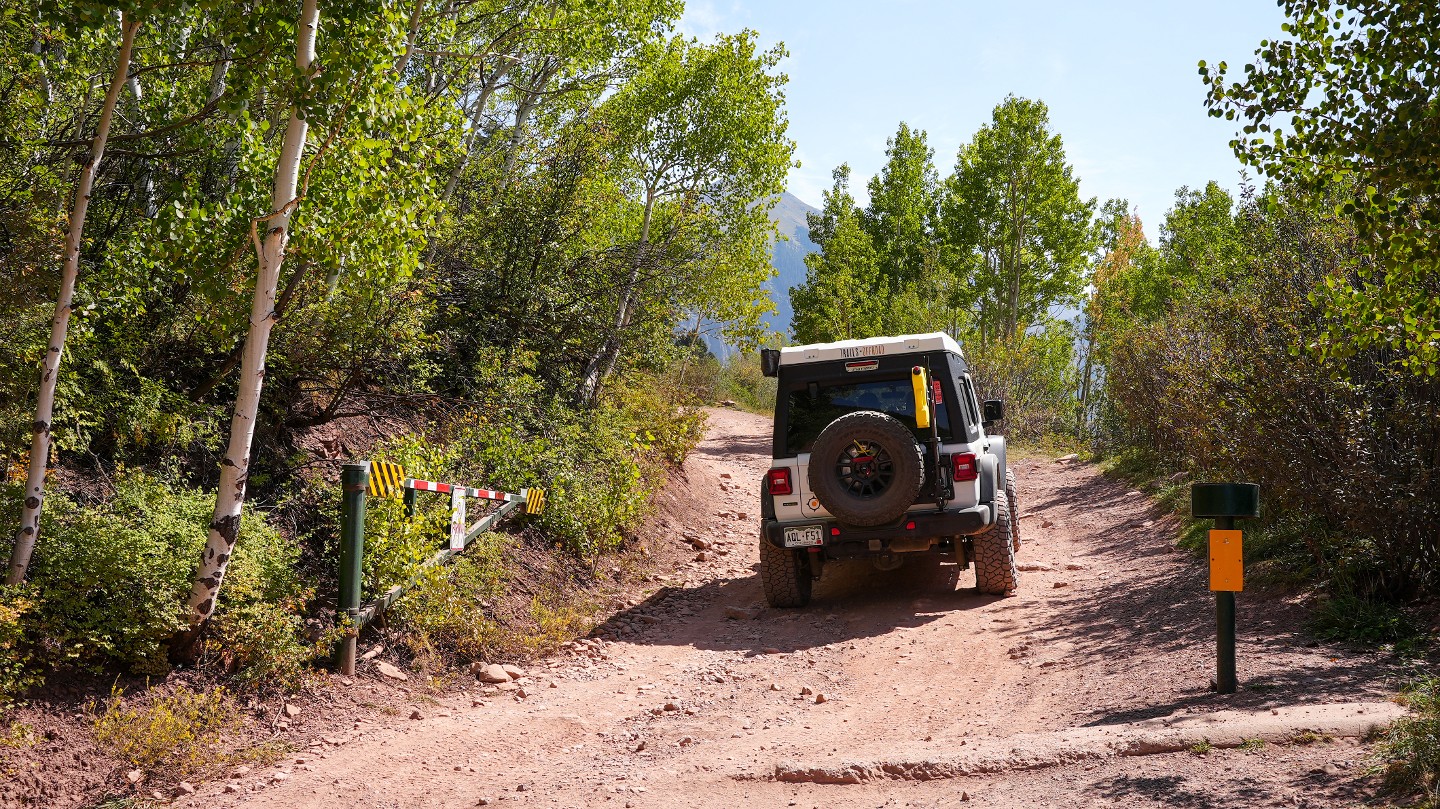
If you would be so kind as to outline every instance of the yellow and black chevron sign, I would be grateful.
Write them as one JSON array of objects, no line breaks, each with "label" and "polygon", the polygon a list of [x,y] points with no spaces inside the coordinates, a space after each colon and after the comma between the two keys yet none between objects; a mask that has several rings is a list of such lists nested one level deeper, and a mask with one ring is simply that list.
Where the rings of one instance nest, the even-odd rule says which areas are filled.
[{"label": "yellow and black chevron sign", "polygon": [[525,510],[527,514],[538,514],[542,512],[545,504],[545,490],[542,488],[529,488],[524,490],[526,506]]},{"label": "yellow and black chevron sign", "polygon": [[372,461],[370,465],[370,478],[368,492],[370,496],[385,497],[398,496],[403,493],[403,484],[406,476],[403,466],[391,463]]}]

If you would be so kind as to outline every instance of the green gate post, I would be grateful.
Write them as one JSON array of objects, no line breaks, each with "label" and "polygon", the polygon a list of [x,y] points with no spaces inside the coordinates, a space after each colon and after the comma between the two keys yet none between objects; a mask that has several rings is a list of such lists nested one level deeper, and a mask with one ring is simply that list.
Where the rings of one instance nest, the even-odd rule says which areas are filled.
[{"label": "green gate post", "polygon": [[357,624],[361,595],[361,587],[366,497],[369,480],[369,462],[345,464],[342,471],[342,492],[340,538],[339,591],[337,618],[345,618],[349,622],[340,648],[340,669],[344,675],[353,675],[355,671],[357,639],[360,628]]},{"label": "green gate post", "polygon": [[[1236,518],[1256,517],[1259,513],[1259,488],[1257,484],[1241,483],[1194,483],[1191,490],[1191,512],[1193,518],[1213,518],[1216,531],[1234,530]],[[1236,606],[1234,590],[1216,589],[1217,666],[1216,671],[1216,692],[1222,694],[1233,694],[1237,689],[1236,658]],[[1216,587],[1212,580],[1212,589]]]}]

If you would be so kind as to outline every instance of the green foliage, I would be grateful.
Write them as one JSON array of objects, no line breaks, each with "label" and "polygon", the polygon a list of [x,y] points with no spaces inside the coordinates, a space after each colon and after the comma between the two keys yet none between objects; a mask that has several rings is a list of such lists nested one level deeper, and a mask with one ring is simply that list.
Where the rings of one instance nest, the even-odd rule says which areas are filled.
[{"label": "green foliage", "polygon": [[1394,644],[1398,646],[1413,640],[1420,632],[1419,628],[1403,610],[1392,604],[1359,597],[1350,589],[1340,586],[1321,603],[1312,614],[1311,631],[1324,640],[1357,642],[1368,645]]},{"label": "green foliage", "polygon": [[501,609],[501,600],[515,573],[506,566],[504,550],[509,538],[495,534],[479,536],[470,550],[453,565],[425,576],[415,589],[398,603],[393,615],[406,632],[405,641],[414,655],[449,665],[461,662],[547,655],[592,627],[592,605],[576,599],[574,593],[555,590],[553,584],[536,585],[532,580],[525,586],[538,590],[523,613],[511,614]]},{"label": "green foliage", "polygon": [[872,237],[862,224],[866,212],[857,208],[848,190],[850,171],[848,164],[834,170],[834,187],[823,194],[823,208],[819,214],[808,214],[810,238],[822,249],[805,256],[807,280],[789,292],[794,313],[792,328],[795,341],[800,344],[869,337],[885,333],[889,324],[886,319],[893,310],[888,304],[889,290],[880,269],[879,255]]},{"label": "green foliage", "polygon": [[1386,765],[1385,773],[1387,784],[1393,789],[1403,794],[1422,794],[1422,807],[1440,807],[1440,678],[1428,676],[1414,681],[1401,694],[1400,701],[1411,710],[1411,714],[1395,720],[1385,732],[1376,750],[1378,758]]},{"label": "green foliage", "polygon": [[502,628],[496,622],[494,606],[503,593],[510,575],[503,562],[503,551],[510,538],[499,534],[484,534],[477,538],[462,556],[450,567],[428,571],[415,588],[396,604],[392,616],[407,630],[406,642],[414,654],[454,655],[462,660],[490,660],[490,655],[504,645]]},{"label": "green foliage", "polygon": [[730,400],[743,409],[764,416],[775,414],[776,377],[768,377],[760,371],[760,356],[754,350],[729,355],[723,362],[708,355],[697,360],[686,383],[684,377],[677,383],[687,384],[695,391],[702,402],[722,402]]},{"label": "green foliage", "polygon": [[1226,83],[1228,65],[1199,63],[1211,116],[1244,121],[1243,133],[1230,145],[1242,160],[1285,184],[1321,194],[1343,187],[1346,196],[1334,208],[1354,225],[1363,245],[1376,261],[1351,275],[1329,277],[1316,293],[1329,318],[1310,344],[1323,357],[1349,358],[1374,346],[1397,351],[1394,361],[1412,373],[1434,377],[1440,368],[1440,214],[1433,201],[1440,188],[1440,156],[1433,130],[1437,83],[1433,4],[1419,0],[1380,3],[1375,0],[1285,0],[1281,4],[1287,18],[1281,38],[1262,41],[1242,81]]},{"label": "green foliage", "polygon": [[[24,630],[25,647],[38,667],[100,671],[112,666],[140,673],[160,674],[168,670],[165,643],[182,624],[182,596],[188,592],[192,561],[203,547],[211,514],[211,496],[134,472],[123,472],[114,481],[114,494],[106,501],[86,508],[59,494],[50,496],[30,574],[30,606],[17,616]],[[227,582],[234,594],[215,617],[214,637],[217,644],[246,639],[224,662],[228,668],[260,667],[267,677],[298,657],[296,608],[307,598],[296,570],[298,550],[252,513],[246,513]],[[20,486],[0,487],[0,521],[18,521]]]},{"label": "green foliage", "polygon": [[869,183],[870,205],[859,209],[849,191],[850,169],[845,164],[836,169],[821,212],[809,215],[809,236],[821,249],[807,256],[807,282],[791,290],[794,340],[807,343],[941,330],[960,338],[985,396],[1007,399],[1007,432],[1024,442],[1073,433],[1082,414],[1075,397],[1081,386],[1073,358],[1074,328],[1048,315],[1052,307],[1075,302],[1088,276],[1091,250],[1100,232],[1091,222],[1095,201],[1082,201],[1059,136],[1050,132],[1047,108],[1040,102],[1010,97],[995,108],[993,121],[960,149],[954,173],[941,184],[936,174],[925,133],[901,124],[887,151],[890,160]]},{"label": "green foliage", "polygon": [[912,129],[902,121],[895,136],[887,140],[887,162],[868,184],[870,202],[860,218],[860,223],[877,250],[880,263],[893,284],[900,286],[923,282],[927,273],[935,271],[935,250],[933,238],[939,203],[939,181],[933,162],[933,150],[928,146],[926,131]]},{"label": "green foliage", "polygon": [[[299,113],[308,124],[247,484],[251,497],[284,504],[293,542],[247,512],[201,659],[249,684],[295,686],[318,648],[306,615],[330,567],[324,516],[297,511],[334,498],[311,477],[313,428],[347,417],[422,413],[427,438],[395,438],[375,452],[428,476],[506,488],[549,487],[550,510],[524,524],[587,559],[619,545],[643,514],[649,492],[697,441],[703,424],[690,395],[667,381],[680,323],[720,323],[732,339],[759,342],[773,228],[766,214],[793,161],[784,110],[783,45],[763,49],[749,30],[700,42],[670,35],[683,7],[678,0],[512,3],[476,11],[383,1],[323,7],[317,41],[319,72],[306,78],[295,70],[294,4],[144,3],[142,25],[81,246],[79,286],[59,378],[52,464],[100,482],[49,498],[28,589],[6,593],[0,612],[0,694],[18,693],[37,671],[166,670],[162,644],[180,626],[180,606],[211,515],[216,457],[230,413],[255,279],[254,239],[263,234],[287,120]],[[0,177],[0,466],[23,470],[67,207],[95,119],[100,77],[114,70],[117,4],[24,0],[0,13],[0,121],[7,153]],[[366,591],[404,582],[441,541],[446,505],[422,496],[420,519],[405,520],[397,503],[370,504]],[[0,488],[0,523],[16,524],[18,490]],[[565,625],[562,605],[544,602],[545,622]]]},{"label": "green foliage", "polygon": [[1066,322],[1050,322],[1041,332],[1017,334],[1010,339],[983,344],[968,343],[966,357],[975,380],[979,399],[1003,399],[1006,403],[1005,432],[1011,439],[1022,442],[1038,441],[1047,435],[1067,435],[1075,421],[1078,404],[1073,394],[1077,384],[1076,368],[1073,359],[1074,332]]},{"label": "green foliage", "polygon": [[27,594],[29,587],[22,586],[0,586],[0,716],[3,716],[4,709],[28,688],[40,682],[35,670],[35,662],[25,635],[25,616],[36,607],[35,599]]}]

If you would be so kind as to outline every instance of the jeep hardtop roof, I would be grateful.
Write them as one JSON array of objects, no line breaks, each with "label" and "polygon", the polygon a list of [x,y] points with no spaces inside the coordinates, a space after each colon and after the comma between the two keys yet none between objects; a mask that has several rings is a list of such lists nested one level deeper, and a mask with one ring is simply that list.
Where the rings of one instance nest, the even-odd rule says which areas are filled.
[{"label": "jeep hardtop roof", "polygon": [[964,357],[959,344],[947,334],[941,333],[880,337],[780,348],[779,366],[784,366],[852,359],[942,351]]}]

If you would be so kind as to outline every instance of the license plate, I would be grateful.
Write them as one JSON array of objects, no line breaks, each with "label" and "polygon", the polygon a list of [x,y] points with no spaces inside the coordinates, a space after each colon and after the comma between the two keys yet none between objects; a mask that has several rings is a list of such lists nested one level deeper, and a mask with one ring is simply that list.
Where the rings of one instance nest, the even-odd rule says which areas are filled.
[{"label": "license plate", "polygon": [[784,529],[783,539],[785,547],[810,547],[823,545],[823,531],[821,526],[806,526],[802,527]]}]

